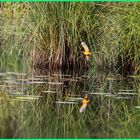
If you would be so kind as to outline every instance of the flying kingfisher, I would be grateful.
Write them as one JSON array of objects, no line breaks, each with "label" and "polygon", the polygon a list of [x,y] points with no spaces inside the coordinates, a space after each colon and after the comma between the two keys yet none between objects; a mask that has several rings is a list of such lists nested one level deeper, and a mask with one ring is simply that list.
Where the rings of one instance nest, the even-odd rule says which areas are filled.
[{"label": "flying kingfisher", "polygon": [[81,113],[85,110],[87,106],[90,101],[89,99],[89,95],[87,94],[86,94],[81,102],[82,103],[81,107],[79,111]]},{"label": "flying kingfisher", "polygon": [[87,61],[90,61],[91,59],[91,54],[87,45],[85,42],[81,42],[81,46],[82,45],[84,49],[83,53]]}]

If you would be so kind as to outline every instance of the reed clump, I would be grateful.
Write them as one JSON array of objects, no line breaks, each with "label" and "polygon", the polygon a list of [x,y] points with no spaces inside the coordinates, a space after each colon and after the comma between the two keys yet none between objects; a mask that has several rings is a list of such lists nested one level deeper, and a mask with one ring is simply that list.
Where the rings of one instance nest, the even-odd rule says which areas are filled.
[{"label": "reed clump", "polygon": [[[114,71],[126,76],[127,75],[138,74],[140,70],[140,52],[140,48],[139,39],[140,29],[139,25],[140,21],[139,15],[139,11],[140,3],[87,3],[81,2],[77,3],[73,2],[64,2],[58,3],[56,2],[52,3],[47,2],[43,3],[1,3],[2,22],[2,31],[0,37],[1,54],[0,58],[2,67],[8,67],[14,69],[18,68],[23,66],[19,66],[21,59],[24,60],[24,67],[30,68],[32,62],[32,68],[39,68],[41,72],[44,69],[58,68],[63,70],[67,68],[68,69],[78,69],[81,71],[86,69],[84,68],[89,68],[90,70],[95,69],[99,67],[106,69],[113,69]],[[82,41],[86,42],[92,54],[92,60],[89,65],[86,61],[82,53],[82,48],[81,43]],[[27,58],[28,60],[24,59]]]},{"label": "reed clump", "polygon": [[25,60],[26,59],[25,55],[26,53],[26,56],[28,51],[27,46],[29,46],[29,40],[28,42],[29,37],[27,25],[28,25],[27,20],[27,8],[25,3],[20,3],[4,2],[2,3],[1,1],[0,10],[1,15],[0,20],[1,29],[0,34],[0,66],[3,72],[4,71],[16,71],[21,72],[25,71],[26,65],[27,67]]},{"label": "reed clump", "polygon": [[126,4],[118,3],[75,3],[69,2],[67,3],[33,3],[29,4],[29,16],[31,20],[31,28],[34,33],[35,43],[34,50],[35,48],[35,55],[33,58],[34,67],[46,68],[59,67],[64,68],[68,68],[73,67],[81,69],[85,66],[85,60],[81,52],[81,41],[86,41],[92,53],[93,64],[90,68],[98,66],[102,68],[108,68],[113,69],[118,72],[124,75],[133,74],[137,74],[139,71],[139,60],[140,56],[139,49],[139,37],[140,31],[139,22],[139,11],[140,3],[124,3]]},{"label": "reed clump", "polygon": [[[75,68],[81,65],[85,65],[84,58],[82,58],[82,52],[81,41],[85,41],[88,42],[88,37],[90,40],[93,36],[94,38],[94,33],[93,28],[97,27],[96,26],[94,21],[93,23],[92,20],[95,20],[93,15],[92,12],[94,9],[94,3],[92,7],[89,3],[36,3],[32,3],[34,4],[30,4],[30,9],[29,11],[32,22],[32,26],[33,30],[35,28],[36,33],[35,34],[36,46],[39,50],[37,53],[35,50],[35,57],[34,62],[35,66],[37,66],[41,63],[46,67],[52,68],[53,67],[60,67],[64,68],[75,67]],[[90,25],[93,24],[93,26]]]}]

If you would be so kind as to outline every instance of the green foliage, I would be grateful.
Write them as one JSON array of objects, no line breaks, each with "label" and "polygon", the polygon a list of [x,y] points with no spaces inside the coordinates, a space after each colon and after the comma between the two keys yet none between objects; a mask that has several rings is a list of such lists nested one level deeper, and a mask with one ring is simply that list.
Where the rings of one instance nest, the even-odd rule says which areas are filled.
[{"label": "green foliage", "polygon": [[24,58],[34,51],[33,58],[28,57],[28,62],[32,59],[32,61],[35,65],[36,68],[41,64],[45,66],[52,67],[53,65],[68,66],[72,64],[77,67],[79,63],[82,67],[85,65],[84,59],[82,55],[82,49],[81,42],[84,41],[88,44],[89,48],[92,53],[92,64],[89,69],[92,69],[98,66],[113,69],[115,69],[115,71],[125,75],[130,74],[138,74],[139,70],[140,48],[139,39],[140,29],[139,24],[140,20],[139,15],[139,3],[93,3],[86,3],[82,2],[78,3],[71,2],[65,3],[64,2],[58,3],[57,2],[53,3],[46,3],[3,3],[3,9],[1,37],[3,41],[2,45],[4,49],[1,50],[1,61],[2,68],[3,67],[8,65],[12,70],[19,70],[21,66],[19,64],[22,60],[26,62],[27,60]]},{"label": "green foliage", "polygon": [[15,3],[3,3],[2,7],[1,8],[2,15],[1,18],[1,22],[0,41],[1,46],[0,47],[0,66],[3,71],[12,71],[25,72],[26,70],[26,65],[25,65],[27,60],[25,56],[26,53],[27,55],[27,46],[29,46],[28,40],[27,40],[29,33],[27,26],[28,25],[27,20],[27,13],[25,12],[26,8],[24,5],[25,4]]}]

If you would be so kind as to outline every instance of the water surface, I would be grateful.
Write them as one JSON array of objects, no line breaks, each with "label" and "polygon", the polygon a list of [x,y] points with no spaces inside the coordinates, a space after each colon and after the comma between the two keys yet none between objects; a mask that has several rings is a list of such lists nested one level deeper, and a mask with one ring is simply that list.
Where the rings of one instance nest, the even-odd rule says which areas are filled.
[{"label": "water surface", "polygon": [[[4,73],[0,73],[0,88],[1,96],[0,98],[1,102],[5,101],[6,106],[0,105],[5,107],[7,111],[9,110],[8,114],[2,119],[9,127],[2,126],[1,129],[4,129],[2,136],[23,137],[75,137],[117,137],[122,136],[127,134],[127,137],[133,137],[137,134],[139,137],[138,131],[133,131],[134,128],[135,124],[137,129],[137,125],[139,113],[139,95],[138,90],[139,84],[139,80],[131,76],[127,78],[124,78],[118,75],[108,74],[99,73],[95,75],[86,75],[82,74],[80,75],[75,73],[71,74],[65,74],[58,72],[52,72],[45,75],[36,74],[36,75],[31,74],[10,72],[6,72]],[[87,106],[85,110],[80,114],[79,110],[81,106],[81,102],[85,94],[89,94],[90,101]],[[4,114],[5,110],[2,110],[1,114]],[[123,129],[120,132],[120,126]],[[132,130],[134,134],[131,133]]]}]

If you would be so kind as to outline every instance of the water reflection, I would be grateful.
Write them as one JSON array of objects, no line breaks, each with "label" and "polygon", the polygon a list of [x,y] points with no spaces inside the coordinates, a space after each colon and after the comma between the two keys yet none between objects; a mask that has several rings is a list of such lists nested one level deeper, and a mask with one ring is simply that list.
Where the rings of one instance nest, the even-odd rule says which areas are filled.
[{"label": "water reflection", "polygon": [[[8,99],[8,101],[20,104],[20,109],[22,113],[21,117],[24,122],[16,122],[17,127],[13,133],[13,137],[72,137],[74,132],[74,127],[79,134],[75,137],[99,137],[98,133],[102,131],[97,129],[98,127],[104,129],[105,129],[101,137],[106,137],[111,136],[109,126],[113,127],[112,119],[118,119],[118,115],[123,113],[127,113],[127,106],[131,111],[134,109],[139,109],[138,81],[133,77],[124,78],[120,76],[111,74],[103,74],[99,73],[95,75],[73,74],[63,74],[60,72],[49,72],[45,75],[39,74],[27,74],[9,72],[7,73],[0,73],[0,91],[2,95],[0,98],[2,100]],[[81,112],[81,102],[85,94],[88,94],[90,98],[90,102],[86,106]],[[103,123],[107,124],[104,126],[99,126]],[[24,105],[18,102],[26,103]],[[93,134],[93,132],[98,132],[97,134]],[[83,134],[88,131],[87,135]],[[93,126],[96,124],[94,128]],[[57,125],[55,129],[54,127]],[[36,132],[34,135],[34,131]],[[61,122],[62,124],[58,123]]]},{"label": "water reflection", "polygon": [[[57,73],[50,73],[46,75],[31,75],[23,73],[8,72],[6,73],[0,73],[1,79],[0,84],[2,93],[3,92],[11,96],[20,95],[39,95],[43,96],[46,94],[50,94],[59,97],[55,100],[60,102],[68,99],[73,101],[74,100],[82,100],[83,96],[88,93],[91,96],[99,96],[112,97],[118,99],[127,99],[127,97],[131,99],[132,98],[138,98],[138,95],[136,91],[137,89],[133,87],[136,87],[137,81],[134,82],[134,76],[132,79],[132,76],[128,78],[123,79],[122,77],[116,77],[113,75],[104,75],[90,76],[81,75],[81,76],[67,74]],[[132,82],[134,84],[129,84]]]}]

